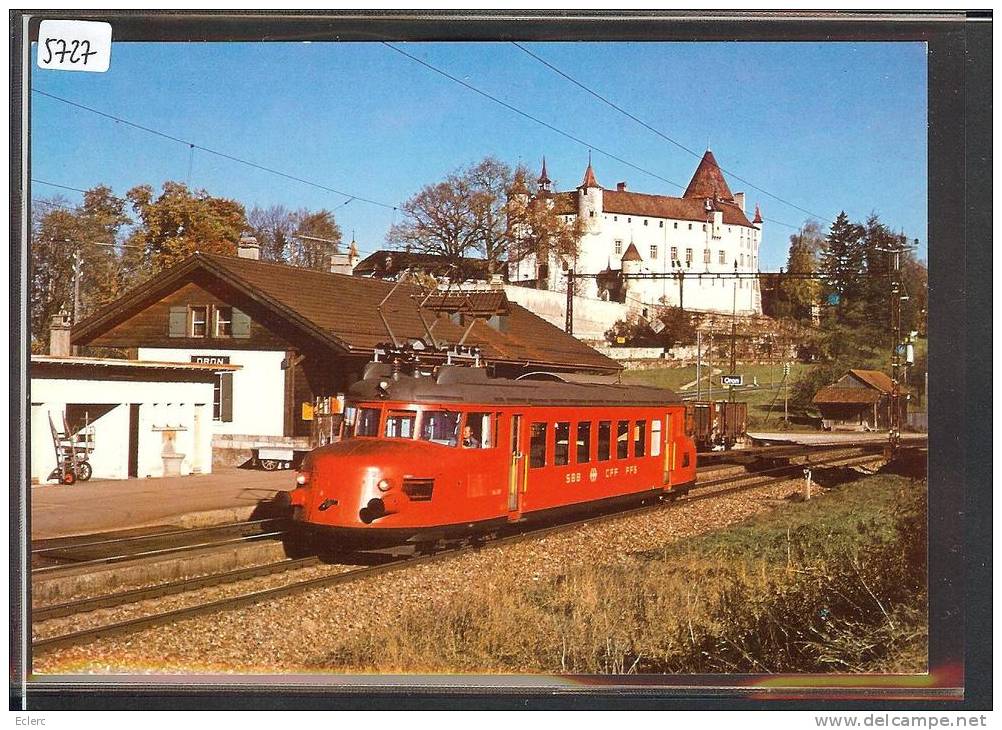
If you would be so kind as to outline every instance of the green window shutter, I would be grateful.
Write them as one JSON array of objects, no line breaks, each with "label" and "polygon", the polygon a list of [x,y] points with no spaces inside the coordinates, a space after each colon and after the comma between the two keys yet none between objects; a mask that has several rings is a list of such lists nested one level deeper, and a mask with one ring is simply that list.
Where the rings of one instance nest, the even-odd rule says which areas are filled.
[{"label": "green window shutter", "polygon": [[223,422],[232,422],[233,418],[233,372],[229,373],[224,373],[220,375],[220,420]]},{"label": "green window shutter", "polygon": [[169,337],[185,337],[187,325],[187,306],[171,306],[169,312]]},{"label": "green window shutter", "polygon": [[232,312],[232,336],[235,338],[249,338],[251,331],[251,318],[245,313],[233,307]]}]

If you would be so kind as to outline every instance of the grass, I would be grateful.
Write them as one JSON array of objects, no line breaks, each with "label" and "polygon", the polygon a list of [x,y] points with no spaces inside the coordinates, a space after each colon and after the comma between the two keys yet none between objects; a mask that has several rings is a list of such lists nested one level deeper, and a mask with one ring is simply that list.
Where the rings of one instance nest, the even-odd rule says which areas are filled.
[{"label": "grass", "polygon": [[918,672],[926,670],[925,483],[889,475],[865,478],[852,486],[697,538],[656,546],[646,552],[564,567],[554,576],[536,581],[498,566],[446,602],[410,606],[387,627],[345,639],[315,667],[324,671],[577,673]]},{"label": "grass", "polygon": [[[744,376],[745,386],[735,389],[735,401],[748,403],[748,430],[778,430],[782,428],[783,406],[782,364],[754,365],[749,364],[736,366],[737,373]],[[624,371],[623,382],[669,388],[677,391],[683,385],[695,380],[695,365],[681,368],[664,368]],[[786,382],[790,385],[811,367],[807,364],[793,362]],[[729,391],[719,385],[720,374],[713,375],[713,399],[727,399]],[[818,431],[813,425],[793,421],[788,430]],[[706,382],[704,373],[703,399],[707,399]],[[680,392],[695,393],[695,386]],[[799,415],[795,409],[791,409],[791,418]],[[714,366],[729,369],[725,362]]]}]

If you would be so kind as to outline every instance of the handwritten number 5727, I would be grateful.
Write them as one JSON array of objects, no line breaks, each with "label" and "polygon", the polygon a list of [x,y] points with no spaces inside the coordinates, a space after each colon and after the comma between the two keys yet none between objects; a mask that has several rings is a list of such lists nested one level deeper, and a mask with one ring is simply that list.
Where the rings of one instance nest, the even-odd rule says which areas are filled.
[{"label": "handwritten number 5727", "polygon": [[48,55],[44,60],[46,64],[51,63],[54,56],[58,57],[58,63],[63,64],[69,56],[69,63],[87,65],[88,60],[92,55],[97,55],[98,51],[92,51],[88,40],[73,40],[68,43],[63,39],[48,38],[45,42],[45,49]]}]

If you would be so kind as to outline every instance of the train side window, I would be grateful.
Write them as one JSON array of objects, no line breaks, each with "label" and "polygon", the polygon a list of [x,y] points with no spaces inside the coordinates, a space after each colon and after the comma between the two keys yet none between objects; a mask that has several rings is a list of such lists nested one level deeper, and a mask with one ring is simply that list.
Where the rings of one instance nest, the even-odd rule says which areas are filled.
[{"label": "train side window", "polygon": [[651,421],[651,447],[650,452],[652,457],[656,457],[660,455],[661,451],[662,429],[662,423],[660,419],[656,419]]},{"label": "train side window", "polygon": [[643,457],[646,453],[646,420],[639,420],[635,422],[634,433],[634,457]]},{"label": "train side window", "polygon": [[623,459],[628,458],[629,454],[629,421],[619,421],[617,428],[617,459]]},{"label": "train side window", "polygon": [[434,410],[432,411],[425,411],[422,417],[419,435],[421,439],[448,446],[453,446],[457,444],[459,435],[460,413],[446,410]]},{"label": "train side window", "polygon": [[377,436],[380,417],[380,409],[374,408],[361,408],[357,413],[355,436]]},{"label": "train side window", "polygon": [[410,439],[414,437],[415,427],[416,413],[412,411],[397,411],[395,412],[390,412],[387,417],[384,432],[385,438],[397,438]]},{"label": "train side window", "polygon": [[611,421],[600,421],[598,432],[598,461],[605,461],[609,460],[611,456]]},{"label": "train side window", "polygon": [[554,464],[558,466],[567,465],[569,461],[570,422],[557,422],[554,431],[555,435]]},{"label": "train side window", "polygon": [[492,425],[492,413],[474,412],[467,415],[463,433],[462,444],[464,448],[491,448],[494,444],[494,429]]},{"label": "train side window", "polygon": [[535,422],[531,424],[530,435],[530,445],[529,464],[530,468],[538,468],[546,465],[547,429],[547,423]]},{"label": "train side window", "polygon": [[577,425],[577,436],[576,463],[581,464],[588,463],[591,459],[591,422],[579,422]]}]

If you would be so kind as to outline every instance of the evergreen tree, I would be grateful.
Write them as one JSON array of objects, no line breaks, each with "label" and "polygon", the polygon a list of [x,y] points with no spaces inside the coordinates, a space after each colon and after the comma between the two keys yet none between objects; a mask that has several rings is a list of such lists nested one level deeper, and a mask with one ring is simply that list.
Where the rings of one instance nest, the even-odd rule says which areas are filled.
[{"label": "evergreen tree", "polygon": [[825,293],[837,295],[839,302],[855,299],[860,293],[865,262],[862,227],[849,221],[847,214],[843,210],[837,217],[830,230],[820,255],[819,270],[824,276],[825,284]]}]

